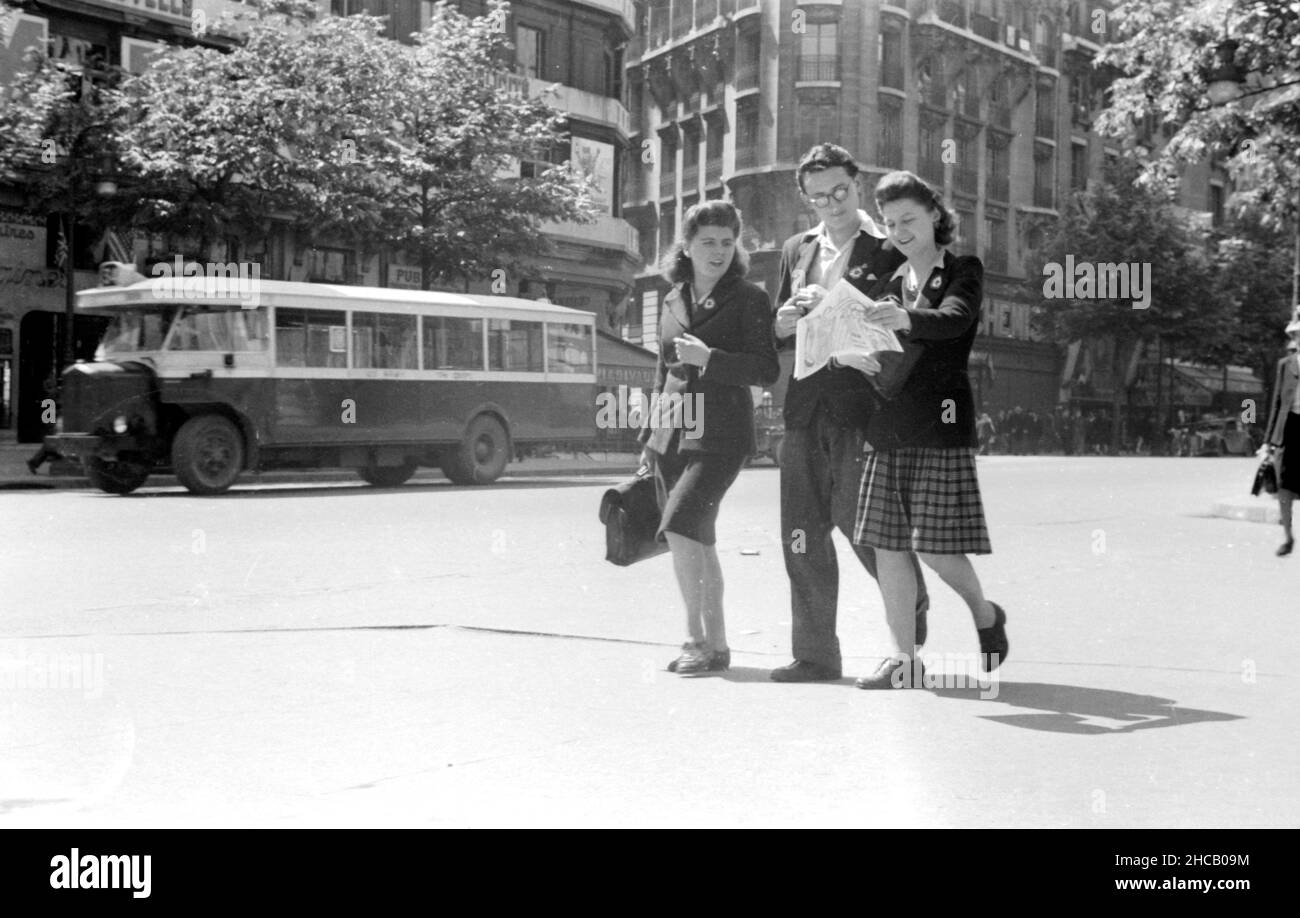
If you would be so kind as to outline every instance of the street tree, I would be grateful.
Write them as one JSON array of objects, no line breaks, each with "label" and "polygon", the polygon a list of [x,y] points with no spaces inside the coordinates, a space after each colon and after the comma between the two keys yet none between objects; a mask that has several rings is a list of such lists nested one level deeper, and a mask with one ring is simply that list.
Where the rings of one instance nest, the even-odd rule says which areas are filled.
[{"label": "street tree", "polygon": [[565,146],[562,117],[544,97],[529,95],[525,79],[507,77],[498,64],[506,49],[500,24],[505,21],[505,4],[497,2],[485,17],[471,19],[445,3],[435,6],[430,25],[418,36],[412,53],[395,61],[401,74],[386,102],[393,132],[375,154],[376,167],[392,181],[384,208],[390,243],[418,254],[427,286],[433,278],[493,276],[496,281],[519,270],[526,257],[542,254],[548,246],[541,227],[545,221],[588,221],[593,215],[589,178],[560,160]]},{"label": "street tree", "polygon": [[[1174,347],[1187,345],[1191,325],[1215,308],[1206,286],[1211,274],[1203,241],[1193,226],[1176,211],[1167,190],[1138,184],[1139,165],[1123,157],[1105,167],[1102,179],[1070,199],[1058,223],[1028,265],[1029,286],[1036,301],[1034,323],[1049,339],[1061,345],[1107,342],[1111,356],[1112,402],[1112,448],[1118,450],[1131,380],[1130,370],[1157,338]],[[1128,277],[1127,291],[1114,289],[1120,273]],[[1138,293],[1150,298],[1144,306]]]},{"label": "street tree", "polygon": [[[1131,135],[1135,123],[1151,117],[1173,130],[1167,142],[1154,151],[1143,176],[1150,181],[1167,181],[1187,165],[1210,157],[1226,166],[1237,180],[1238,192],[1232,199],[1232,208],[1267,229],[1295,228],[1300,210],[1300,6],[1291,0],[1231,0],[1209,3],[1199,0],[1128,0],[1111,12],[1117,40],[1105,46],[1098,62],[1114,67],[1122,74],[1111,84],[1108,105],[1097,120],[1097,130],[1116,138]],[[1213,80],[1241,78],[1241,89],[1216,100],[1210,91]]]}]

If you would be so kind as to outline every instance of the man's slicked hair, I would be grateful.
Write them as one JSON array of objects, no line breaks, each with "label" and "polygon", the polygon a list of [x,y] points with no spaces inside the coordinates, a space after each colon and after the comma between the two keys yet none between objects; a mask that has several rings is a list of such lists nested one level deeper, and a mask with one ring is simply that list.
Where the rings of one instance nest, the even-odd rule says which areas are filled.
[{"label": "man's slicked hair", "polygon": [[851,179],[856,179],[860,171],[860,167],[849,152],[843,147],[830,143],[822,143],[811,148],[800,161],[796,175],[800,191],[804,191],[804,179],[806,175],[834,168],[843,168]]}]

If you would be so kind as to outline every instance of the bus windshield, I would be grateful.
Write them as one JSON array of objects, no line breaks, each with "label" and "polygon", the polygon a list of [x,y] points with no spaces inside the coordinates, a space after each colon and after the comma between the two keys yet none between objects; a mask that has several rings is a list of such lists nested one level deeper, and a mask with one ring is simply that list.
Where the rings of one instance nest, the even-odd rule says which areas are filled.
[{"label": "bus windshield", "polygon": [[160,350],[167,331],[178,310],[177,306],[151,306],[142,308],[122,308],[114,310],[111,322],[101,343],[96,359],[103,359],[100,354],[106,355]]}]

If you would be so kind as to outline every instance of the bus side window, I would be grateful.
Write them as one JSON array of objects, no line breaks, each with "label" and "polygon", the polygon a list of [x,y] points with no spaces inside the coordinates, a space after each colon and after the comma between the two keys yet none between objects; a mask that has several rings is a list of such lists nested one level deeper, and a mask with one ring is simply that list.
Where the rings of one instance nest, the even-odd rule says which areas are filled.
[{"label": "bus side window", "polygon": [[288,367],[306,367],[306,330],[307,326],[305,310],[279,308],[276,313],[276,361],[279,366]]},{"label": "bus side window", "polygon": [[494,319],[489,321],[489,369],[532,372],[540,372],[544,369],[543,356],[543,323],[517,320]]},{"label": "bus side window", "polygon": [[484,361],[482,340],[483,320],[464,317],[438,316],[425,316],[423,320],[424,369],[459,369],[482,370]]}]

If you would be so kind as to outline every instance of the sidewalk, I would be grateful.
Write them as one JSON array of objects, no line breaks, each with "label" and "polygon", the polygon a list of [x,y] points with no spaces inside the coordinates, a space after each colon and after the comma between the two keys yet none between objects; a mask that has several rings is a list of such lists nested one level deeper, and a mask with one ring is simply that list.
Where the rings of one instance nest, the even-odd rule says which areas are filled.
[{"label": "sidewalk", "polygon": [[[25,463],[37,452],[38,444],[19,444],[8,442],[0,445],[0,490],[66,489],[92,487],[77,463],[68,462],[44,465],[36,475],[31,474]],[[583,475],[629,475],[636,471],[638,456],[630,453],[594,451],[590,453],[557,453],[548,457],[531,458],[508,464],[504,477]],[[313,470],[293,470],[243,474],[236,485],[336,481],[361,481],[354,470],[343,468],[325,468]],[[421,468],[410,481],[417,482],[446,480],[437,468]],[[150,478],[145,487],[176,487],[180,484],[171,474],[159,474]]]}]

